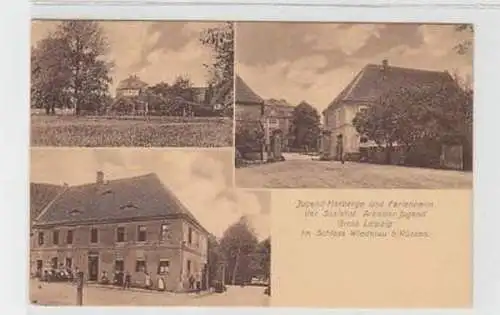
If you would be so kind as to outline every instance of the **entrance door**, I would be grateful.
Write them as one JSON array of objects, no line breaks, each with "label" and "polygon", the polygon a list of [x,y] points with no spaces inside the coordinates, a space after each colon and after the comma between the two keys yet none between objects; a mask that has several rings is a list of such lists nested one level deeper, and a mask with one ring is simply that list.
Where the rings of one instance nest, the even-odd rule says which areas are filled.
[{"label": "entrance door", "polygon": [[93,255],[89,255],[88,258],[88,267],[89,281],[96,281],[98,280],[99,260],[98,256]]}]

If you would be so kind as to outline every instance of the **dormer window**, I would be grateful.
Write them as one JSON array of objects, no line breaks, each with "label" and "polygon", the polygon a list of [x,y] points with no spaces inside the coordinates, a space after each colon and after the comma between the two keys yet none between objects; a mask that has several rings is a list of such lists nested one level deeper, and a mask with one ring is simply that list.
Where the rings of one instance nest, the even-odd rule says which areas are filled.
[{"label": "dormer window", "polygon": [[120,209],[130,209],[130,208],[134,209],[138,209],[138,206],[137,206],[131,202],[128,202],[127,204],[120,206]]},{"label": "dormer window", "polygon": [[69,211],[69,214],[73,216],[81,214],[81,211],[77,209],[73,209]]},{"label": "dormer window", "polygon": [[108,189],[104,191],[100,194],[102,195],[104,195],[111,194],[113,191],[111,189]]}]

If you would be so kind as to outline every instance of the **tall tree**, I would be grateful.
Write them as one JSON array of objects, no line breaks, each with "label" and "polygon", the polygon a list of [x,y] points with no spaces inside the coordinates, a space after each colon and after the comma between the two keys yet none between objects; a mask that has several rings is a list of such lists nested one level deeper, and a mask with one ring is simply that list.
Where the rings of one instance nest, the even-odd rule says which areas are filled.
[{"label": "tall tree", "polygon": [[227,275],[226,279],[231,281],[232,284],[248,281],[252,277],[251,260],[251,256],[255,251],[258,244],[258,240],[246,217],[242,217],[239,221],[229,227],[224,233],[221,239],[220,244],[225,260],[227,267]]},{"label": "tall tree", "polygon": [[68,66],[72,74],[69,82],[72,99],[76,114],[79,115],[82,109],[89,110],[95,110],[97,106],[109,92],[109,85],[112,80],[109,71],[112,65],[104,59],[109,47],[108,40],[98,22],[93,21],[75,20],[61,22],[54,36],[61,39],[65,43]]},{"label": "tall tree", "polygon": [[[40,42],[34,50],[32,57],[32,91],[35,99],[46,101],[49,95],[56,95],[56,103],[63,100],[71,107],[75,108],[75,112],[78,116],[84,110],[97,111],[109,98],[109,85],[112,79],[109,72],[113,64],[105,60],[108,47],[108,42],[104,32],[96,21],[70,20],[60,23],[54,32]],[[55,92],[50,92],[55,87]]]},{"label": "tall tree", "polygon": [[35,108],[45,108],[47,114],[55,114],[55,108],[61,108],[69,105],[69,98],[68,81],[71,76],[65,57],[65,43],[60,39],[50,34],[47,38],[42,39],[37,45],[31,49],[31,91],[30,95],[31,101],[31,106]]},{"label": "tall tree", "polygon": [[207,65],[211,74],[211,78],[209,83],[213,84],[216,87],[222,87],[224,83],[233,81],[234,73],[234,23],[230,22],[227,22],[222,25],[217,27],[209,28],[203,31],[200,38],[202,44],[211,48],[213,52],[213,60],[211,64]]},{"label": "tall tree", "polygon": [[216,238],[212,234],[208,238],[208,264],[209,268],[208,271],[209,285],[217,281],[221,281],[220,276],[220,264],[224,263],[220,245]]},{"label": "tall tree", "polygon": [[[473,40],[472,38],[468,38],[461,41],[455,46],[455,50],[456,50],[458,54],[464,55],[470,53],[472,50]],[[456,26],[456,28],[455,28],[457,32],[466,33],[473,35],[474,33],[474,28],[472,24],[461,24]]]},{"label": "tall tree", "polygon": [[305,101],[302,101],[299,105],[295,107],[293,112],[292,123],[290,127],[290,132],[294,139],[293,142],[293,147],[302,149],[303,147],[316,149],[320,133],[320,116],[317,110]]}]

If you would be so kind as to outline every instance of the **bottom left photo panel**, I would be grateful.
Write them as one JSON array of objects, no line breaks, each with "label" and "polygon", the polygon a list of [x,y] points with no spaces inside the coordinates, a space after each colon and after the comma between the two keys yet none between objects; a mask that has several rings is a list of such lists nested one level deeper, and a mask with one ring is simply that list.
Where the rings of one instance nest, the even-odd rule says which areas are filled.
[{"label": "bottom left photo panel", "polygon": [[235,189],[233,183],[233,149],[98,149],[66,148],[31,148],[30,211],[29,298],[32,305],[58,306],[269,306],[271,296],[270,277],[271,251],[270,218],[271,196],[269,191]]}]

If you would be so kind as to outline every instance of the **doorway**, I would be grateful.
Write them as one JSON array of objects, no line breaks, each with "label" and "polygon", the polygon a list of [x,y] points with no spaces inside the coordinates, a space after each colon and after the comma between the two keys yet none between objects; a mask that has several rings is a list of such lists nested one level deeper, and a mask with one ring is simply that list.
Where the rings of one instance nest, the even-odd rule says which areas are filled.
[{"label": "doorway", "polygon": [[88,258],[88,277],[89,281],[97,281],[98,279],[99,261],[99,257],[96,255],[89,255]]}]

